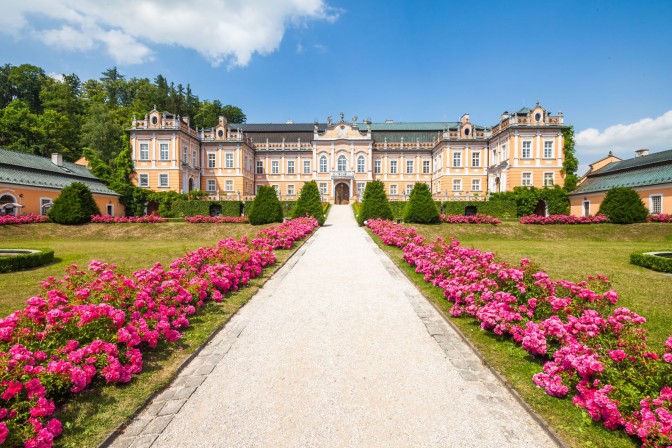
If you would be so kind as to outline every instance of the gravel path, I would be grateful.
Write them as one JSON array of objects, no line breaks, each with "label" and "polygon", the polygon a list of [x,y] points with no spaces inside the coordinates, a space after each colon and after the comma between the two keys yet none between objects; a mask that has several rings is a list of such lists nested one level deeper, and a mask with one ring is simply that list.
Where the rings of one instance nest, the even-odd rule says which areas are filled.
[{"label": "gravel path", "polygon": [[451,328],[355,222],[349,206],[333,206],[325,227],[324,225],[234,318],[151,405],[111,444],[115,447],[532,447],[552,447],[558,444],[522,407]]}]

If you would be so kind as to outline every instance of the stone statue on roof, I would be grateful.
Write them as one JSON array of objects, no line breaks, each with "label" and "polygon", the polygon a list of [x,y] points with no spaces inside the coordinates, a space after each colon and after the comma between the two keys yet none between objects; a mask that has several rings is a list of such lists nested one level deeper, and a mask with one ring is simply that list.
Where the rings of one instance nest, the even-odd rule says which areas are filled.
[{"label": "stone statue on roof", "polygon": [[344,122],[344,113],[342,112],[340,112],[340,121],[343,122]]},{"label": "stone statue on roof", "polygon": [[356,114],[353,118],[353,123],[357,123],[358,117]]},{"label": "stone statue on roof", "polygon": [[330,114],[327,118],[327,123],[330,127],[332,124],[332,117]]}]

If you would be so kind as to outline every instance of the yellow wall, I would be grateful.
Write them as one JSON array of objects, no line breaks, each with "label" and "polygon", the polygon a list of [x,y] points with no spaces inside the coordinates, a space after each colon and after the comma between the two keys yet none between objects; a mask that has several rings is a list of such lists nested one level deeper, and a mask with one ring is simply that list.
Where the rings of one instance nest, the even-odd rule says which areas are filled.
[{"label": "yellow wall", "polygon": [[[41,199],[51,199],[52,203],[60,194],[60,190],[50,189],[37,187],[19,186],[11,184],[0,183],[0,196],[8,194],[16,198],[18,203],[25,206],[19,209],[19,215],[41,214]],[[93,193],[93,197],[102,214],[106,214],[108,204],[113,205],[113,212],[114,216],[124,216],[124,208],[117,196],[113,196]]]},{"label": "yellow wall", "polygon": [[[668,214],[672,213],[672,184],[665,184],[656,186],[644,187],[635,188],[647,209],[651,212],[651,200],[650,196],[655,195],[662,195],[662,213]],[[590,201],[590,214],[594,215],[598,213],[599,208],[607,192],[601,192],[582,195],[574,195],[570,196],[570,201],[571,207],[570,214],[577,216],[583,216],[583,201]]]}]

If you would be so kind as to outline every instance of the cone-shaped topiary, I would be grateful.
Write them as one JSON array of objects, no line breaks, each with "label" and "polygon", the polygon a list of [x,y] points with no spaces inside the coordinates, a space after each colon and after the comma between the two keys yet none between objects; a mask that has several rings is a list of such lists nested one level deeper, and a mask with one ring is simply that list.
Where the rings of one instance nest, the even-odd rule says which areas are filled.
[{"label": "cone-shaped topiary", "polygon": [[404,222],[409,223],[415,223],[426,224],[439,222],[439,211],[433,199],[429,188],[426,184],[417,182],[415,184],[405,208],[403,218]]},{"label": "cone-shaped topiary", "polygon": [[48,216],[51,221],[61,224],[72,225],[82,224],[91,221],[91,216],[95,214],[99,215],[100,211],[92,196],[90,189],[84,184],[80,182],[73,182],[72,184],[62,189],[60,195],[56,199],[48,213]]},{"label": "cone-shaped topiary", "polygon": [[357,219],[359,225],[362,225],[366,220],[380,218],[389,220],[393,220],[393,214],[388,201],[383,182],[375,179],[374,181],[367,183],[363,196],[363,199]]},{"label": "cone-shaped topiary", "polygon": [[325,219],[318,187],[315,181],[308,182],[302,187],[299,198],[292,212],[292,217],[295,218],[304,217],[307,215],[314,217],[318,221],[320,225],[323,225]]},{"label": "cone-shaped topiary", "polygon": [[642,201],[639,195],[634,189],[625,187],[614,187],[608,191],[603,201],[600,206],[598,213],[607,216],[612,223],[624,224],[645,222],[648,214],[648,210]]},{"label": "cone-shaped topiary", "polygon": [[283,217],[282,208],[276,192],[275,188],[268,186],[260,186],[254,200],[249,216],[250,223],[254,225],[265,224],[275,222],[283,222]]}]

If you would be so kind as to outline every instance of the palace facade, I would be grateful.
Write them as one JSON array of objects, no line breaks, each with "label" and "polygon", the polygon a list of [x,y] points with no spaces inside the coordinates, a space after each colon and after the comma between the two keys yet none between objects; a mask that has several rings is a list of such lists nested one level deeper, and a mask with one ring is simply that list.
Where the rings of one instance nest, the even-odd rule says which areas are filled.
[{"label": "palace facade", "polygon": [[468,113],[455,122],[379,122],[352,120],[330,118],[324,123],[230,124],[221,116],[218,125],[210,129],[193,129],[188,118],[153,109],[142,120],[134,119],[129,130],[133,161],[135,165],[134,183],[140,187],[158,191],[170,190],[184,192],[199,189],[218,199],[251,198],[260,185],[273,185],[282,199],[296,199],[305,181],[316,181],[324,201],[343,203],[360,200],[367,182],[377,179],[384,182],[390,200],[405,200],[416,182],[427,183],[437,200],[481,199],[493,192],[508,191],[519,185],[540,187],[563,183],[563,114],[553,115],[538,104],[532,108],[524,108],[512,113],[505,112],[494,127],[473,124]]}]

